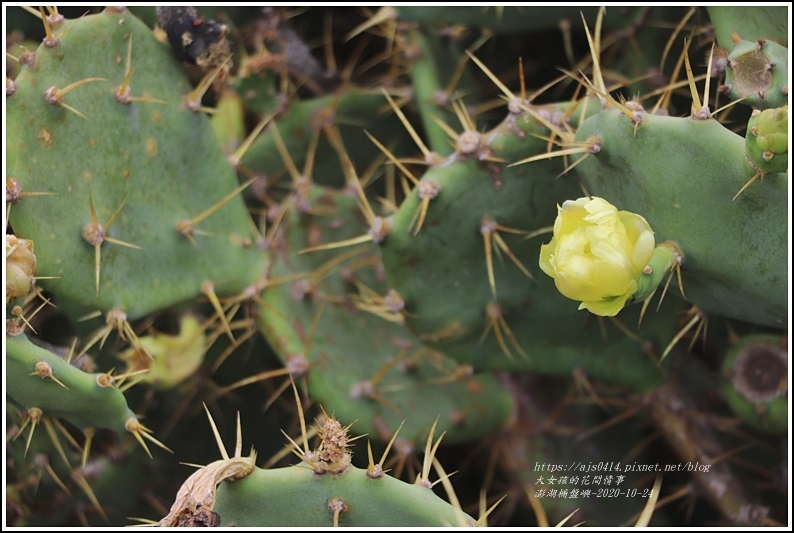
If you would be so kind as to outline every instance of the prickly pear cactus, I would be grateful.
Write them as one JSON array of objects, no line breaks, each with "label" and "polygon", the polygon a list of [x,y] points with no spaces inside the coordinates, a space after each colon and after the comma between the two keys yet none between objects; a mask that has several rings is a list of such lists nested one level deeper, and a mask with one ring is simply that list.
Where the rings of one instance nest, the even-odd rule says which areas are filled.
[{"label": "prickly pear cactus", "polygon": [[126,431],[131,424],[137,424],[137,419],[127,405],[123,395],[113,384],[112,376],[105,374],[88,374],[48,351],[33,344],[24,334],[8,338],[7,350],[8,394],[13,401],[18,403],[29,411],[36,410],[45,413],[64,418],[78,427],[108,428],[121,432]]},{"label": "prickly pear cactus", "polygon": [[[13,527],[114,527],[127,525],[253,527],[656,526],[785,527],[789,505],[788,307],[788,6],[394,6],[377,7],[177,6],[3,8],[6,33],[5,169],[6,197],[6,525]],[[229,434],[236,443],[233,453],[221,444]]]},{"label": "prickly pear cactus", "polygon": [[[381,266],[378,251],[367,253],[360,249],[350,255],[349,260],[332,269],[335,259],[326,252],[298,254],[286,261],[279,258],[270,273],[277,279],[297,278],[264,294],[258,322],[262,331],[292,374],[305,380],[311,396],[324,404],[335,406],[335,413],[344,420],[355,420],[359,431],[389,439],[399,427],[401,440],[415,444],[422,441],[435,421],[439,432],[446,432],[445,442],[464,442],[487,435],[500,427],[510,415],[512,401],[494,374],[476,374],[470,366],[457,364],[443,353],[431,350],[405,329],[401,297],[378,280],[377,271]],[[311,203],[334,208],[334,217],[301,216],[291,208],[280,226],[284,249],[303,249],[321,235],[352,236],[367,229],[356,199],[337,191],[315,187],[309,198]],[[327,274],[296,277],[309,272]],[[374,358],[373,353],[382,350],[382,356]]]},{"label": "prickly pear cactus", "polygon": [[[564,168],[552,161],[522,166],[501,165],[490,161],[518,161],[534,151],[542,152],[546,146],[540,138],[550,131],[529,113],[518,109],[519,116],[511,116],[488,133],[465,132],[459,137],[457,153],[426,172],[414,193],[405,200],[392,218],[392,230],[381,246],[388,280],[405,298],[409,324],[421,339],[473,367],[523,369],[551,374],[568,374],[575,367],[601,379],[639,386],[652,386],[664,380],[664,371],[642,353],[643,342],[654,342],[654,336],[647,324],[638,337],[626,337],[618,328],[601,338],[598,320],[587,322],[571,303],[557,297],[557,290],[538,268],[538,242],[542,239],[532,233],[555,219],[556,205],[579,193],[576,182],[554,179]],[[533,108],[535,116],[565,117],[566,108]],[[474,153],[466,153],[462,146],[468,133],[476,140]],[[655,326],[670,334],[675,324],[651,319]],[[439,191],[437,198],[426,199],[421,192],[432,187]],[[428,210],[421,229],[416,232],[417,213]],[[538,198],[553,198],[552,202],[540,203]]]},{"label": "prickly pear cactus", "polygon": [[[312,526],[356,526],[362,524],[369,526],[474,526],[476,521],[458,508],[433,494],[428,465],[435,462],[435,469],[444,476],[444,470],[433,456],[435,449],[430,447],[433,437],[433,428],[429,434],[425,468],[412,485],[391,477],[383,470],[382,459],[376,463],[370,449],[369,464],[365,470],[351,465],[349,426],[342,426],[336,418],[327,416],[318,431],[320,442],[316,449],[310,451],[306,435],[306,426],[302,426],[304,449],[290,438],[294,453],[302,459],[302,463],[278,469],[259,469],[255,467],[256,453],[253,449],[248,457],[241,456],[242,436],[238,418],[237,441],[234,457],[229,456],[215,430],[223,458],[201,468],[184,483],[169,513],[160,522],[160,526],[228,526],[232,527],[271,526],[305,527]],[[301,502],[302,512],[291,512],[297,501]]]},{"label": "prickly pear cactus", "polygon": [[[583,122],[577,130],[577,140],[598,139],[600,151],[576,167],[587,188],[643,213],[659,238],[676,242],[683,256],[684,288],[687,299],[705,310],[773,327],[782,327],[787,319],[787,285],[785,244],[789,229],[772,223],[773,214],[785,209],[785,191],[788,187],[787,174],[770,175],[763,184],[750,187],[733,202],[734,195],[755,173],[744,151],[744,139],[726,128],[714,119],[700,120],[689,117],[665,117],[639,112],[640,123],[636,126],[620,109],[604,110]],[[660,167],[653,161],[654,153],[666,163]]]},{"label": "prickly pear cactus", "polygon": [[[158,41],[148,27],[127,12],[108,9],[93,16],[62,23],[52,30],[51,42],[42,44],[15,80],[16,92],[7,99],[8,151],[7,175],[24,192],[48,192],[48,195],[15,202],[10,221],[17,235],[37,243],[37,273],[54,279],[41,281],[41,286],[77,303],[104,311],[121,308],[131,320],[201,295],[203,283],[217,284],[219,294],[236,294],[258,279],[265,263],[257,249],[240,195],[223,201],[239,187],[233,167],[225,159],[206,115],[189,110],[191,86],[169,47]],[[99,49],[95,36],[102,35]]]}]

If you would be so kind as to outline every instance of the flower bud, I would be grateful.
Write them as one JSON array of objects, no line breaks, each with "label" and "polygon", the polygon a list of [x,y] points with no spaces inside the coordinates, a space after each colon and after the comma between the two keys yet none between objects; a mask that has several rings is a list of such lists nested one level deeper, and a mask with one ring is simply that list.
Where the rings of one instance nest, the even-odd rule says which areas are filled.
[{"label": "flower bud", "polygon": [[755,111],[749,120],[745,142],[746,153],[756,168],[769,173],[782,173],[788,171],[788,105],[778,108],[768,109],[761,111]]},{"label": "flower bud", "polygon": [[33,241],[24,239],[19,239],[13,235],[6,234],[6,300],[7,304],[14,300],[25,296],[30,290],[34,279],[34,275],[36,264],[36,257],[33,252]]},{"label": "flower bud", "polygon": [[558,215],[554,224],[553,237],[549,243],[541,246],[539,263],[542,270],[554,279],[557,289],[568,298],[582,302],[578,309],[586,309],[599,316],[615,316],[638,290],[638,281],[653,253],[655,245],[654,234],[646,220],[639,215],[625,211],[618,211],[615,206],[600,198],[592,197],[565,201],[558,209]]}]

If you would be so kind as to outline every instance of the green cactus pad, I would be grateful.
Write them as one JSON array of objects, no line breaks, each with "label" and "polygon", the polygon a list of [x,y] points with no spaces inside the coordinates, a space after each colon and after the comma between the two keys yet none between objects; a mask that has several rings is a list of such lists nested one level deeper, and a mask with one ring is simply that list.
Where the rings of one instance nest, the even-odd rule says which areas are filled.
[{"label": "green cactus pad", "polygon": [[[279,134],[286,150],[298,168],[302,168],[314,135],[327,125],[336,124],[347,141],[351,157],[355,161],[370,161],[380,154],[377,149],[361,129],[366,128],[374,134],[389,139],[394,138],[394,133],[403,131],[395,116],[389,112],[387,103],[382,92],[354,86],[344,86],[335,93],[309,99],[291,101],[282,95],[269,91],[262,80],[252,76],[236,80],[236,85],[244,105],[261,116],[276,115]],[[266,175],[274,175],[285,167],[271,126],[267,126],[239,162],[244,167]],[[317,183],[334,187],[342,187],[344,183],[336,154],[321,134],[314,158],[314,170],[311,177]]]},{"label": "green cactus pad", "polygon": [[[453,151],[449,138],[435,120],[440,120],[444,123],[451,123],[456,119],[449,105],[451,95],[446,93],[450,81],[464,56],[456,42],[442,37],[437,33],[419,28],[409,34],[411,38],[411,45],[423,51],[411,66],[410,71],[415,104],[418,108],[429,149],[439,154],[448,155]],[[466,67],[453,89],[453,95],[466,95],[476,92],[471,69]]]},{"label": "green cactus pad", "polygon": [[[504,227],[529,232],[551,227],[557,214],[557,204],[581,196],[581,187],[570,174],[556,179],[564,169],[560,161],[544,160],[512,167],[454,155],[444,163],[429,169],[421,180],[435,182],[440,188],[439,196],[430,202],[424,224],[416,236],[411,225],[421,201],[416,193],[409,195],[393,218],[393,230],[382,245],[388,283],[405,297],[409,326],[421,340],[463,363],[479,369],[512,369],[565,375],[577,368],[594,377],[639,387],[651,387],[663,381],[665,373],[640,350],[644,341],[653,340],[659,347],[673,337],[672,319],[648,314],[638,338],[631,339],[616,329],[604,336],[600,319],[577,310],[578,304],[560,295],[551,279],[539,271],[538,254],[546,233],[527,240],[523,235],[502,231],[499,235],[534,279],[529,279],[515,263],[496,251],[492,252],[496,297],[490,288],[482,228],[486,217]],[[546,141],[532,135],[547,136],[549,131],[529,117],[510,117],[495,129],[482,135],[482,143],[495,158],[510,162],[546,152]],[[626,325],[634,332],[639,308],[628,310]],[[545,116],[563,115],[566,107],[536,109]],[[504,324],[513,332],[516,342],[511,341]],[[491,321],[501,314],[502,323]]]},{"label": "green cactus pad", "polygon": [[790,31],[788,25],[788,10],[786,6],[768,6],[709,5],[705,7],[713,27],[717,43],[721,47],[730,51],[733,47],[732,34],[738,34],[743,40],[754,41],[761,39],[772,40],[786,47]]},{"label": "green cactus pad", "polygon": [[242,480],[222,483],[217,490],[214,510],[220,517],[222,526],[251,527],[333,527],[335,513],[329,509],[329,501],[336,497],[347,508],[339,516],[338,525],[344,527],[420,527],[473,526],[476,521],[438,496],[430,489],[420,485],[406,483],[388,476],[375,479],[368,477],[366,469],[351,467],[341,475],[316,475],[310,465],[300,464],[295,466],[269,470],[257,469]]},{"label": "green cactus pad", "polygon": [[[101,13],[62,23],[55,32],[59,44],[52,48],[43,45],[37,50],[35,68],[24,67],[16,80],[17,92],[7,99],[8,173],[28,192],[50,192],[54,195],[24,198],[12,209],[10,222],[17,236],[35,240],[40,275],[57,279],[41,280],[41,286],[60,296],[100,310],[123,308],[131,319],[201,295],[202,282],[214,282],[220,295],[237,294],[261,275],[266,257],[255,248],[249,216],[239,195],[196,224],[191,240],[177,231],[177,223],[200,215],[238,188],[236,173],[226,160],[207,116],[186,109],[183,100],[192,88],[169,46],[157,40],[150,29],[127,11],[106,10]],[[96,289],[95,247],[80,236],[94,223],[106,226],[106,239],[100,246],[100,280]],[[86,79],[98,79],[63,94],[61,105],[48,104],[43,93],[54,86],[61,90]],[[120,103],[113,92],[124,83],[129,49],[131,53],[130,103]],[[122,241],[139,249],[110,241]]]},{"label": "green cactus pad", "polygon": [[[119,389],[114,386],[102,386],[98,383],[99,373],[91,374],[84,372],[53,353],[32,343],[24,334],[6,337],[6,356],[5,375],[8,397],[25,408],[38,407],[46,415],[63,418],[80,428],[107,428],[124,435],[128,430],[126,426],[130,419],[137,420]],[[48,365],[54,379],[36,373],[39,362]]]},{"label": "green cactus pad", "polygon": [[755,174],[745,155],[744,139],[715,121],[642,114],[642,122],[636,128],[619,109],[610,109],[588,118],[577,129],[576,140],[600,137],[600,152],[582,162],[576,169],[589,192],[646,218],[654,230],[657,241],[674,241],[685,258],[682,266],[683,286],[687,301],[707,311],[762,325],[781,327],[787,322],[788,292],[787,258],[788,226],[787,219],[788,175],[782,174],[768,175],[763,183],[749,188],[734,202],[734,194]]},{"label": "green cactus pad", "polygon": [[[310,394],[346,423],[356,421],[357,430],[387,441],[403,421],[400,437],[413,442],[421,441],[438,416],[438,431],[446,431],[445,442],[462,442],[483,436],[498,428],[506,421],[513,403],[494,375],[470,375],[470,369],[458,365],[440,353],[425,347],[399,323],[399,314],[386,314],[390,321],[355,306],[354,299],[360,292],[350,285],[358,280],[380,295],[387,295],[388,288],[376,278],[379,250],[370,244],[359,254],[328,271],[328,276],[307,285],[311,275],[353,248],[297,254],[319,236],[326,243],[366,234],[366,230],[356,200],[342,193],[316,186],[312,194],[312,204],[335,208],[332,217],[301,217],[291,206],[281,226],[287,240],[282,243],[293,253],[275,260],[270,279],[305,273],[304,278],[265,290],[258,320],[259,327],[289,369],[302,360],[309,366],[306,378]],[[316,319],[317,325],[312,340],[310,335]],[[354,264],[364,265],[350,271]]]}]

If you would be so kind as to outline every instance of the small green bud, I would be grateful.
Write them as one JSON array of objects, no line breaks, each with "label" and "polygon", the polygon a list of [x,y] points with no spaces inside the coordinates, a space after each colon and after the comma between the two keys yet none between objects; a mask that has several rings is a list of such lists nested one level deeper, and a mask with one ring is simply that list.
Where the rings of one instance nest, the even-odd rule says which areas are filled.
[{"label": "small green bud", "polygon": [[786,105],[778,108],[768,109],[762,111],[756,110],[749,120],[745,140],[745,144],[747,155],[752,162],[758,169],[768,173],[780,173],[787,172],[788,166],[788,106]]}]

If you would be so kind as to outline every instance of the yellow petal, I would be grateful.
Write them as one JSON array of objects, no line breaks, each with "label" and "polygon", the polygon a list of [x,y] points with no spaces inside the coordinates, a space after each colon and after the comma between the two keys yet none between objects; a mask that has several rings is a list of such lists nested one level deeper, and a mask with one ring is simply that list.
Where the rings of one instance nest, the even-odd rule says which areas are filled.
[{"label": "yellow petal", "polygon": [[556,247],[556,241],[553,237],[552,240],[547,244],[541,245],[539,259],[539,266],[544,273],[553,278],[555,277],[555,270],[552,264],[553,255]]},{"label": "yellow petal", "polygon": [[621,296],[606,300],[583,302],[580,304],[579,309],[587,309],[592,313],[601,316],[615,316],[624,306],[630,295],[623,295]]}]

